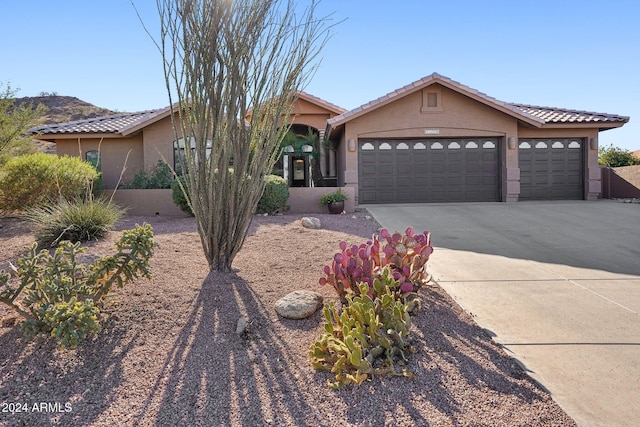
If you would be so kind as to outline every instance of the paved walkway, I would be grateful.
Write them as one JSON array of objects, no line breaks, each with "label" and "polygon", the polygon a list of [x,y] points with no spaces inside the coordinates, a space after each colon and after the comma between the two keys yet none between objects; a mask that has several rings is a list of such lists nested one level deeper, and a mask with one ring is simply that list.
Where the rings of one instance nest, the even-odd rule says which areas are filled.
[{"label": "paved walkway", "polygon": [[523,202],[511,204],[492,203],[395,205],[366,205],[369,211],[385,228],[402,231],[410,224],[418,231],[429,230],[436,249],[429,263],[429,269],[441,286],[484,328],[529,370],[530,375],[548,389],[552,396],[580,426],[640,426],[640,205],[603,201],[591,202]]}]

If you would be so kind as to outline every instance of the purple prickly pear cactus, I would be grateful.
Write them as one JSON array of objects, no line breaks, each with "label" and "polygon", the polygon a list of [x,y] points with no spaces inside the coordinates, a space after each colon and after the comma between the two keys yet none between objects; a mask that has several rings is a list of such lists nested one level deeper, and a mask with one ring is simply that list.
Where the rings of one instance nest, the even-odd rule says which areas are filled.
[{"label": "purple prickly pear cactus", "polygon": [[382,267],[389,265],[394,279],[398,282],[396,292],[401,295],[416,291],[425,284],[428,276],[426,272],[426,264],[433,250],[430,240],[430,235],[428,231],[419,234],[415,233],[412,227],[407,227],[403,235],[398,232],[390,233],[387,229],[382,229],[379,235],[373,235],[372,239],[360,245],[349,245],[343,241],[339,244],[340,252],[335,254],[331,266],[324,266],[325,277],[319,279],[320,286],[328,284],[334,287],[342,301],[346,303],[346,293],[359,294],[358,282],[368,284],[370,297],[376,297],[372,282],[379,277]]}]

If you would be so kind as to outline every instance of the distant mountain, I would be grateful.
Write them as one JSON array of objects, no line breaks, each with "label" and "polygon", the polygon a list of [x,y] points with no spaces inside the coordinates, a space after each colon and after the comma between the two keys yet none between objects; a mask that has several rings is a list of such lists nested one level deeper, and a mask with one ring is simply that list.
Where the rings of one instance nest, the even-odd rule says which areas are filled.
[{"label": "distant mountain", "polygon": [[50,95],[48,96],[24,97],[15,99],[18,105],[35,105],[42,104],[47,107],[47,111],[43,117],[43,124],[47,124],[60,123],[80,120],[113,114],[116,112],[107,109],[98,107],[75,97],[67,96]]},{"label": "distant mountain", "polygon": [[[48,124],[61,123],[86,119],[115,114],[116,112],[103,108],[98,107],[75,97],[67,96],[60,96],[54,94],[43,96],[16,98],[16,105],[31,105],[34,107],[41,103],[48,108],[38,124]],[[34,140],[34,144],[38,147],[38,150],[48,153],[55,153],[55,144],[44,142]]]}]

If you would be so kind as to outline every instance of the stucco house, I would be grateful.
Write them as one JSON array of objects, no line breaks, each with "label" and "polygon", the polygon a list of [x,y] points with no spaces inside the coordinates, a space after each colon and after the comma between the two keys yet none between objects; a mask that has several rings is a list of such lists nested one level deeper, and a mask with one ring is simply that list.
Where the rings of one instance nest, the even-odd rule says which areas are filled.
[{"label": "stucco house", "polygon": [[[348,112],[308,93],[300,92],[289,121],[295,133],[315,132],[325,142],[319,156],[322,173],[328,182],[343,188],[353,195],[350,208],[355,204],[425,202],[501,201],[568,199],[596,199],[601,193],[601,175],[597,161],[599,132],[623,126],[630,118],[622,116],[503,102],[435,73]],[[74,122],[43,126],[31,130],[37,139],[55,142],[58,155],[80,155],[92,162],[99,157],[105,189],[114,189],[126,164],[122,179],[127,180],[140,169],[153,167],[159,159],[174,161],[180,149],[171,127],[170,108],[135,113],[126,113]],[[292,152],[284,151],[282,165],[283,173],[292,187],[312,187],[309,164],[310,150]],[[292,193],[293,199],[307,197],[307,204],[312,200],[302,192]]]}]

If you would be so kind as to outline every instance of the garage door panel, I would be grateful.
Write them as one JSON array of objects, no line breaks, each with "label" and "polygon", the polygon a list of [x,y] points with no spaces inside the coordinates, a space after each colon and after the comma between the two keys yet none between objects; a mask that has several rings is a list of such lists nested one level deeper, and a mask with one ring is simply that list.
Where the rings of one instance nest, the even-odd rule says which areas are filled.
[{"label": "garage door panel", "polygon": [[[387,140],[359,140],[359,160],[360,198],[363,203],[423,202],[496,201],[500,200],[499,183],[498,139],[485,138],[479,139],[463,139]],[[376,177],[372,182],[364,180]]]},{"label": "garage door panel", "polygon": [[583,157],[582,142],[574,138],[572,139],[538,139],[520,140],[518,146],[520,177],[520,200],[566,200],[583,198]]},{"label": "garage door panel", "polygon": [[368,189],[375,188],[377,187],[376,178],[374,178],[364,177],[360,179],[359,184],[361,188]]}]

